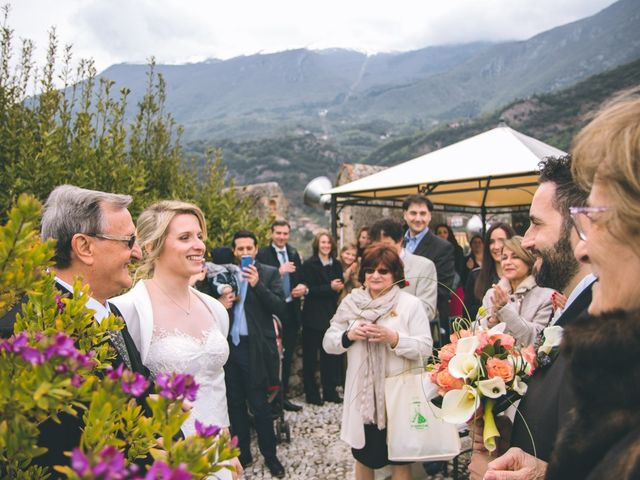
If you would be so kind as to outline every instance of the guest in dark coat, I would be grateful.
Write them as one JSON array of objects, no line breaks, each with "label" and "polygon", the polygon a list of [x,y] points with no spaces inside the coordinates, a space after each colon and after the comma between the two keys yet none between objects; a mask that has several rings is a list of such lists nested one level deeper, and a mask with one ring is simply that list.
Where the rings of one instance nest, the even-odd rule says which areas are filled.
[{"label": "guest in dark coat", "polygon": [[[302,315],[303,321],[303,366],[304,386],[307,403],[321,405],[323,401],[338,402],[342,401],[335,389],[341,383],[343,359],[339,356],[327,354],[322,347],[322,341],[331,319],[336,311],[340,292],[344,287],[342,267],[336,256],[337,249],[335,241],[328,232],[320,232],[315,237],[312,244],[313,256],[306,260],[302,266],[303,274],[309,292],[305,298]],[[320,359],[320,370],[323,396],[321,398],[315,378],[318,362],[318,355]]]}]

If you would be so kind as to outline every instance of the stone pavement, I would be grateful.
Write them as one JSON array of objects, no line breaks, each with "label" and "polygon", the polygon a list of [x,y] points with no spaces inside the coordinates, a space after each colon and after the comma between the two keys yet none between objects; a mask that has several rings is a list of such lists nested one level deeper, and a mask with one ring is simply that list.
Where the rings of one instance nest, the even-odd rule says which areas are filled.
[{"label": "stone pavement", "polygon": [[[286,479],[293,480],[351,480],[355,478],[353,471],[354,462],[349,446],[339,439],[342,404],[326,403],[322,406],[315,406],[304,403],[302,396],[291,400],[297,404],[303,405],[303,410],[299,412],[285,412],[285,417],[291,429],[291,443],[280,443],[277,448],[277,454],[286,471]],[[244,480],[268,479],[273,478],[264,464],[263,459],[258,450],[255,435],[252,441],[252,449],[254,464],[245,470]],[[416,465],[414,469],[414,479],[448,480],[454,477],[441,474],[430,476],[422,473],[421,466]],[[467,479],[466,466],[469,459],[468,455],[462,455],[461,463],[464,467],[458,479]],[[375,478],[386,478],[383,474]],[[468,442],[463,442],[464,449]],[[448,471],[452,470],[450,465]]]}]

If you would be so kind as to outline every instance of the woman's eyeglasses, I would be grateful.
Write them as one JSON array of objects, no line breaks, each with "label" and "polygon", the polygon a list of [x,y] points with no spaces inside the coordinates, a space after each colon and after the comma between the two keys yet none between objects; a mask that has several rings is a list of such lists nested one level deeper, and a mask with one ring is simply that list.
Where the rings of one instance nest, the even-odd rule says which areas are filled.
[{"label": "woman's eyeglasses", "polygon": [[379,268],[375,269],[371,268],[365,268],[364,271],[365,275],[370,275],[376,272],[380,275],[386,275],[390,273],[390,270],[385,268]]},{"label": "woman's eyeglasses", "polygon": [[611,210],[611,207],[592,207],[585,206],[581,207],[569,207],[571,217],[576,230],[581,240],[586,241],[592,224],[594,221],[594,214],[601,213]]},{"label": "woman's eyeglasses", "polygon": [[126,242],[128,248],[131,250],[135,244],[136,240],[136,235],[134,234],[130,236],[123,236],[103,234],[95,233],[97,234],[88,234],[89,236],[101,239]]}]

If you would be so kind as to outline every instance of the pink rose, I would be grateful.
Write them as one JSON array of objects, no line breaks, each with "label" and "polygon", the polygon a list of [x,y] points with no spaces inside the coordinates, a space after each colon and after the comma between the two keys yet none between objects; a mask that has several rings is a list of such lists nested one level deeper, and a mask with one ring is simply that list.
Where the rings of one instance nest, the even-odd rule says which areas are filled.
[{"label": "pink rose", "polygon": [[478,347],[477,347],[475,352],[480,353],[484,347],[488,344],[490,340],[486,331],[479,331],[475,333],[478,340]]},{"label": "pink rose", "polygon": [[506,382],[512,380],[514,375],[514,370],[513,366],[510,361],[503,360],[496,358],[489,358],[486,363],[487,373],[489,378],[500,377]]},{"label": "pink rose", "polygon": [[531,367],[531,375],[536,367],[537,369],[537,356],[534,345],[530,345],[520,350],[522,357]]}]

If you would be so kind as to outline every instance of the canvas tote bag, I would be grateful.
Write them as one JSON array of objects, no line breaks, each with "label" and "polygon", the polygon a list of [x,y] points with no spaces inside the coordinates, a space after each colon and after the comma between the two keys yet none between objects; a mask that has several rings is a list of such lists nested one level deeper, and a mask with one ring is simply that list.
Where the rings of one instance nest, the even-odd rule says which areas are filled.
[{"label": "canvas tote bag", "polygon": [[405,373],[385,378],[385,398],[387,418],[387,438],[388,456],[390,460],[411,462],[422,461],[447,461],[459,455],[461,448],[459,435],[457,427],[440,419],[440,410],[428,401],[437,395],[437,388],[432,384],[427,372],[417,374],[405,371]]}]

